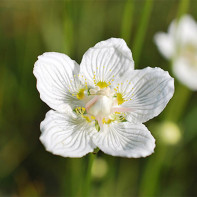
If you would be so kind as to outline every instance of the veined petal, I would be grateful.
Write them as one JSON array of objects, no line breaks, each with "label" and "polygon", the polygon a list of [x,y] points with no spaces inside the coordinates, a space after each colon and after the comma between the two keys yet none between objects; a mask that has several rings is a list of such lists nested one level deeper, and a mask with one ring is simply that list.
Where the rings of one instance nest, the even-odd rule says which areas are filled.
[{"label": "veined petal", "polygon": [[95,126],[92,126],[84,119],[76,117],[74,114],[70,114],[70,115],[53,111],[54,110],[50,110],[46,115],[45,119],[41,124],[41,129],[42,133],[40,137],[41,142],[43,143],[47,151],[51,152],[54,154],[59,155],[65,157],[81,157],[94,150],[95,146],[92,141],[90,137],[91,133],[97,132],[94,127]]},{"label": "veined petal", "polygon": [[134,68],[134,64],[131,51],[130,50],[123,39],[113,38],[97,43],[94,47],[90,48],[84,55],[80,66],[80,74],[85,77],[92,86],[96,85],[99,82],[105,82],[109,84],[113,82],[113,78],[116,77],[120,76],[126,71],[135,69]]},{"label": "veined petal", "polygon": [[125,102],[118,106],[123,109],[127,116],[126,119],[134,123],[141,123],[145,122],[161,113],[173,95],[174,91],[174,80],[170,76],[168,72],[163,70],[159,68],[152,68],[148,67],[141,70],[136,70],[129,72],[124,76],[122,77],[116,90],[117,92],[121,93]]},{"label": "veined petal", "polygon": [[175,75],[181,82],[192,90],[197,90],[197,62],[194,62],[192,65],[191,59],[187,59],[183,57],[180,57],[176,59],[175,60],[173,63],[173,71]]},{"label": "veined petal", "polygon": [[175,50],[175,43],[172,37],[169,35],[165,33],[158,33],[154,36],[154,40],[158,48],[161,53],[165,58],[169,59],[174,56]]},{"label": "veined petal", "polygon": [[80,101],[75,97],[71,94],[78,92],[81,87],[80,80],[79,82],[78,76],[79,70],[79,66],[76,62],[72,60],[67,56],[63,54],[54,52],[48,52],[38,57],[38,59],[35,64],[33,73],[37,79],[37,88],[40,93],[41,99],[52,108],[58,111],[63,112],[71,110],[71,106],[80,106]]},{"label": "veined petal", "polygon": [[111,155],[116,156],[131,157],[136,158],[141,157],[145,157],[153,153],[155,146],[155,140],[149,131],[144,125],[140,124],[133,124],[129,122],[123,122],[121,123],[115,123],[105,124],[104,123],[103,128],[100,132],[93,135],[93,142],[104,152]]}]

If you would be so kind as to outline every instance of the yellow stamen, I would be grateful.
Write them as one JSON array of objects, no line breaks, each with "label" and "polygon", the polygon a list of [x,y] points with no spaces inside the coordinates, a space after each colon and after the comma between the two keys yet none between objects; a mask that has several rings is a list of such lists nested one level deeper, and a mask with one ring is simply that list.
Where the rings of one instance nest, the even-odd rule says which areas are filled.
[{"label": "yellow stamen", "polygon": [[121,112],[115,112],[115,114],[121,114]]},{"label": "yellow stamen", "polygon": [[105,118],[103,118],[102,121],[103,124],[109,124],[113,121],[111,119],[105,120]]},{"label": "yellow stamen", "polygon": [[75,108],[76,113],[80,115],[83,115],[85,112],[85,108],[83,107],[79,107]]},{"label": "yellow stamen", "polygon": [[85,121],[91,122],[91,118],[90,120],[89,116],[81,116],[85,119],[87,120]]},{"label": "yellow stamen", "polygon": [[90,116],[85,113],[86,110],[85,107],[78,107],[76,108],[75,109],[76,113],[82,117],[82,118],[86,119],[87,122],[90,122],[95,121],[95,117],[94,116]]},{"label": "yellow stamen", "polygon": [[95,120],[95,117],[93,116],[90,117],[92,118],[90,119]]},{"label": "yellow stamen", "polygon": [[117,99],[118,105],[120,105],[125,102],[125,99],[123,98],[121,93],[117,93]]},{"label": "yellow stamen", "polygon": [[84,98],[84,89],[80,89],[77,95],[76,96],[77,98],[81,100],[82,99]]},{"label": "yellow stamen", "polygon": [[108,84],[105,82],[99,81],[96,85],[102,89],[108,87]]}]

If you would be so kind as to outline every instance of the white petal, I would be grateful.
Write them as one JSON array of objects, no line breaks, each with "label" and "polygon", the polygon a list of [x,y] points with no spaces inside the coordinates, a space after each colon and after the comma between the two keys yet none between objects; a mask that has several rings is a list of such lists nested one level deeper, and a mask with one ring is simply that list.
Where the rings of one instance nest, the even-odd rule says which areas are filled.
[{"label": "white petal", "polygon": [[[71,94],[77,92],[81,88],[81,84],[77,78],[79,71],[79,65],[74,61],[64,54],[52,52],[48,52],[38,57],[38,59],[35,64],[33,72],[37,79],[37,88],[40,93],[40,98],[52,108],[58,111],[64,112],[70,109],[70,105],[79,106],[79,100]],[[74,74],[76,76],[74,79]]]},{"label": "white petal", "polygon": [[96,132],[96,130],[88,124],[88,122],[84,119],[75,117],[73,113],[73,115],[68,115],[63,113],[59,113],[51,110],[46,115],[45,119],[41,124],[41,129],[42,133],[40,139],[41,141],[44,145],[47,151],[51,152],[54,154],[59,155],[65,157],[81,157],[94,150],[95,146],[92,142],[90,138],[91,133]]},{"label": "white petal", "polygon": [[140,124],[135,125],[128,122],[123,122],[121,123],[112,123],[108,125],[104,124],[103,130],[102,130],[94,135],[93,136],[93,142],[104,152],[111,155],[116,156],[131,157],[136,158],[141,157],[145,157],[153,153],[155,146],[155,140],[151,134],[148,130],[144,125]]},{"label": "white petal", "polygon": [[189,61],[183,57],[180,57],[174,61],[173,66],[173,71],[175,76],[185,85],[192,90],[197,90],[197,63],[196,61],[196,65],[192,65],[190,61]]},{"label": "white petal", "polygon": [[121,75],[126,71],[135,69],[134,68],[134,64],[131,51],[130,50],[123,39],[112,38],[98,43],[93,47],[91,48],[84,54],[80,67],[80,73],[87,79],[89,83],[93,86],[98,82],[100,81],[111,82],[113,78]]},{"label": "white petal", "polygon": [[169,73],[159,68],[152,68],[148,67],[141,70],[135,70],[129,73],[122,77],[117,92],[120,92],[126,101],[119,107],[125,108],[130,112],[126,112],[127,116],[127,120],[137,123],[141,123],[145,122],[161,113],[173,95],[174,91],[174,80],[170,77]]},{"label": "white petal", "polygon": [[161,53],[165,58],[169,59],[174,55],[175,51],[175,43],[172,37],[169,35],[165,33],[158,33],[154,36],[154,40],[158,48]]},{"label": "white petal", "polygon": [[176,33],[175,34],[175,39],[177,39],[177,44],[185,46],[184,45],[189,43],[194,44],[194,43],[197,44],[197,24],[192,17],[188,15],[184,15],[180,20],[175,29]]}]

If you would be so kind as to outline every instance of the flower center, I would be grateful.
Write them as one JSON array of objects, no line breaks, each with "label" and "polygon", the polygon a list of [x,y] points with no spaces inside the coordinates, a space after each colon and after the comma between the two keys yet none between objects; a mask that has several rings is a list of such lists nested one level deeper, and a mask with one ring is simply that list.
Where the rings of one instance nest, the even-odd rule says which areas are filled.
[{"label": "flower center", "polygon": [[126,101],[122,94],[116,91],[112,91],[109,86],[106,82],[99,82],[97,86],[93,89],[81,89],[76,96],[79,99],[84,101],[85,105],[85,107],[79,107],[75,108],[75,112],[80,116],[90,123],[94,121],[96,129],[99,131],[103,124],[109,125],[110,124],[115,121],[116,122],[121,122],[126,121],[125,116],[125,109],[120,107],[119,105],[120,105]]},{"label": "flower center", "polygon": [[104,96],[99,95],[95,96],[90,102],[89,105],[86,105],[86,109],[89,114],[94,115],[94,116],[100,118],[98,117],[109,116],[111,114],[111,110],[113,102],[112,98],[111,98],[107,96]]},{"label": "flower center", "polygon": [[90,93],[91,93],[95,96],[86,104],[86,108],[87,112],[88,113],[96,117],[97,119],[108,116],[111,114],[111,109],[113,105],[113,93],[110,89],[109,87],[105,87],[107,88],[97,89],[99,88],[91,89],[90,88]]},{"label": "flower center", "polygon": [[191,44],[188,44],[185,46],[183,51],[181,55],[183,55],[187,60],[190,64],[190,66],[195,67],[193,68],[197,69],[197,48],[194,44],[190,43]]}]

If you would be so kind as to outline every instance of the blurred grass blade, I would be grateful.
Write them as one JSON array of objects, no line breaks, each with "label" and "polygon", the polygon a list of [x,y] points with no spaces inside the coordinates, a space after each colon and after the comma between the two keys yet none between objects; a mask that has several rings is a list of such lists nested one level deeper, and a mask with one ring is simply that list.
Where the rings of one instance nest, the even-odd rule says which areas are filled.
[{"label": "blurred grass blade", "polygon": [[90,196],[91,182],[91,171],[94,160],[96,156],[97,155],[93,153],[89,153],[88,157],[88,161],[87,172],[85,174],[85,179],[84,184],[85,182],[84,188],[84,192],[83,196],[86,197]]},{"label": "blurred grass blade", "polygon": [[182,116],[187,106],[188,101],[191,95],[192,95],[192,90],[191,92],[188,88],[181,84],[179,84],[176,86],[176,90],[172,99],[167,108],[165,112],[165,116],[164,118],[168,120],[177,122]]},{"label": "blurred grass blade", "polygon": [[161,147],[157,147],[157,152],[151,157],[149,159],[144,172],[143,174],[143,178],[141,183],[141,187],[139,189],[139,197],[144,197],[149,196],[147,197],[152,197],[156,196],[157,186],[158,181],[161,170],[162,163],[164,162],[165,156],[167,151],[167,147],[159,146]]},{"label": "blurred grass blade", "polygon": [[121,35],[121,36],[126,42],[127,43],[129,44],[131,37],[131,29],[133,22],[133,15],[134,5],[133,0],[127,0],[127,2],[125,4],[122,20]]},{"label": "blurred grass blade", "polygon": [[177,18],[179,19],[183,14],[187,13],[187,12],[189,8],[190,0],[181,0],[178,8]]},{"label": "blurred grass blade", "polygon": [[138,27],[139,25],[139,27],[136,33],[136,35],[134,41],[134,46],[133,50],[135,65],[137,65],[138,67],[139,59],[140,55],[146,33],[146,32],[148,25],[149,21],[153,6],[153,0],[146,0],[145,3],[142,13],[143,13],[140,20]]},{"label": "blurred grass blade", "polygon": [[65,3],[65,11],[63,27],[64,27],[64,41],[65,41],[64,45],[63,49],[64,47],[64,51],[68,56],[72,55],[73,48],[74,46],[73,41],[74,43],[74,27],[72,18],[71,14],[72,6],[72,1],[68,0],[66,0]]}]

